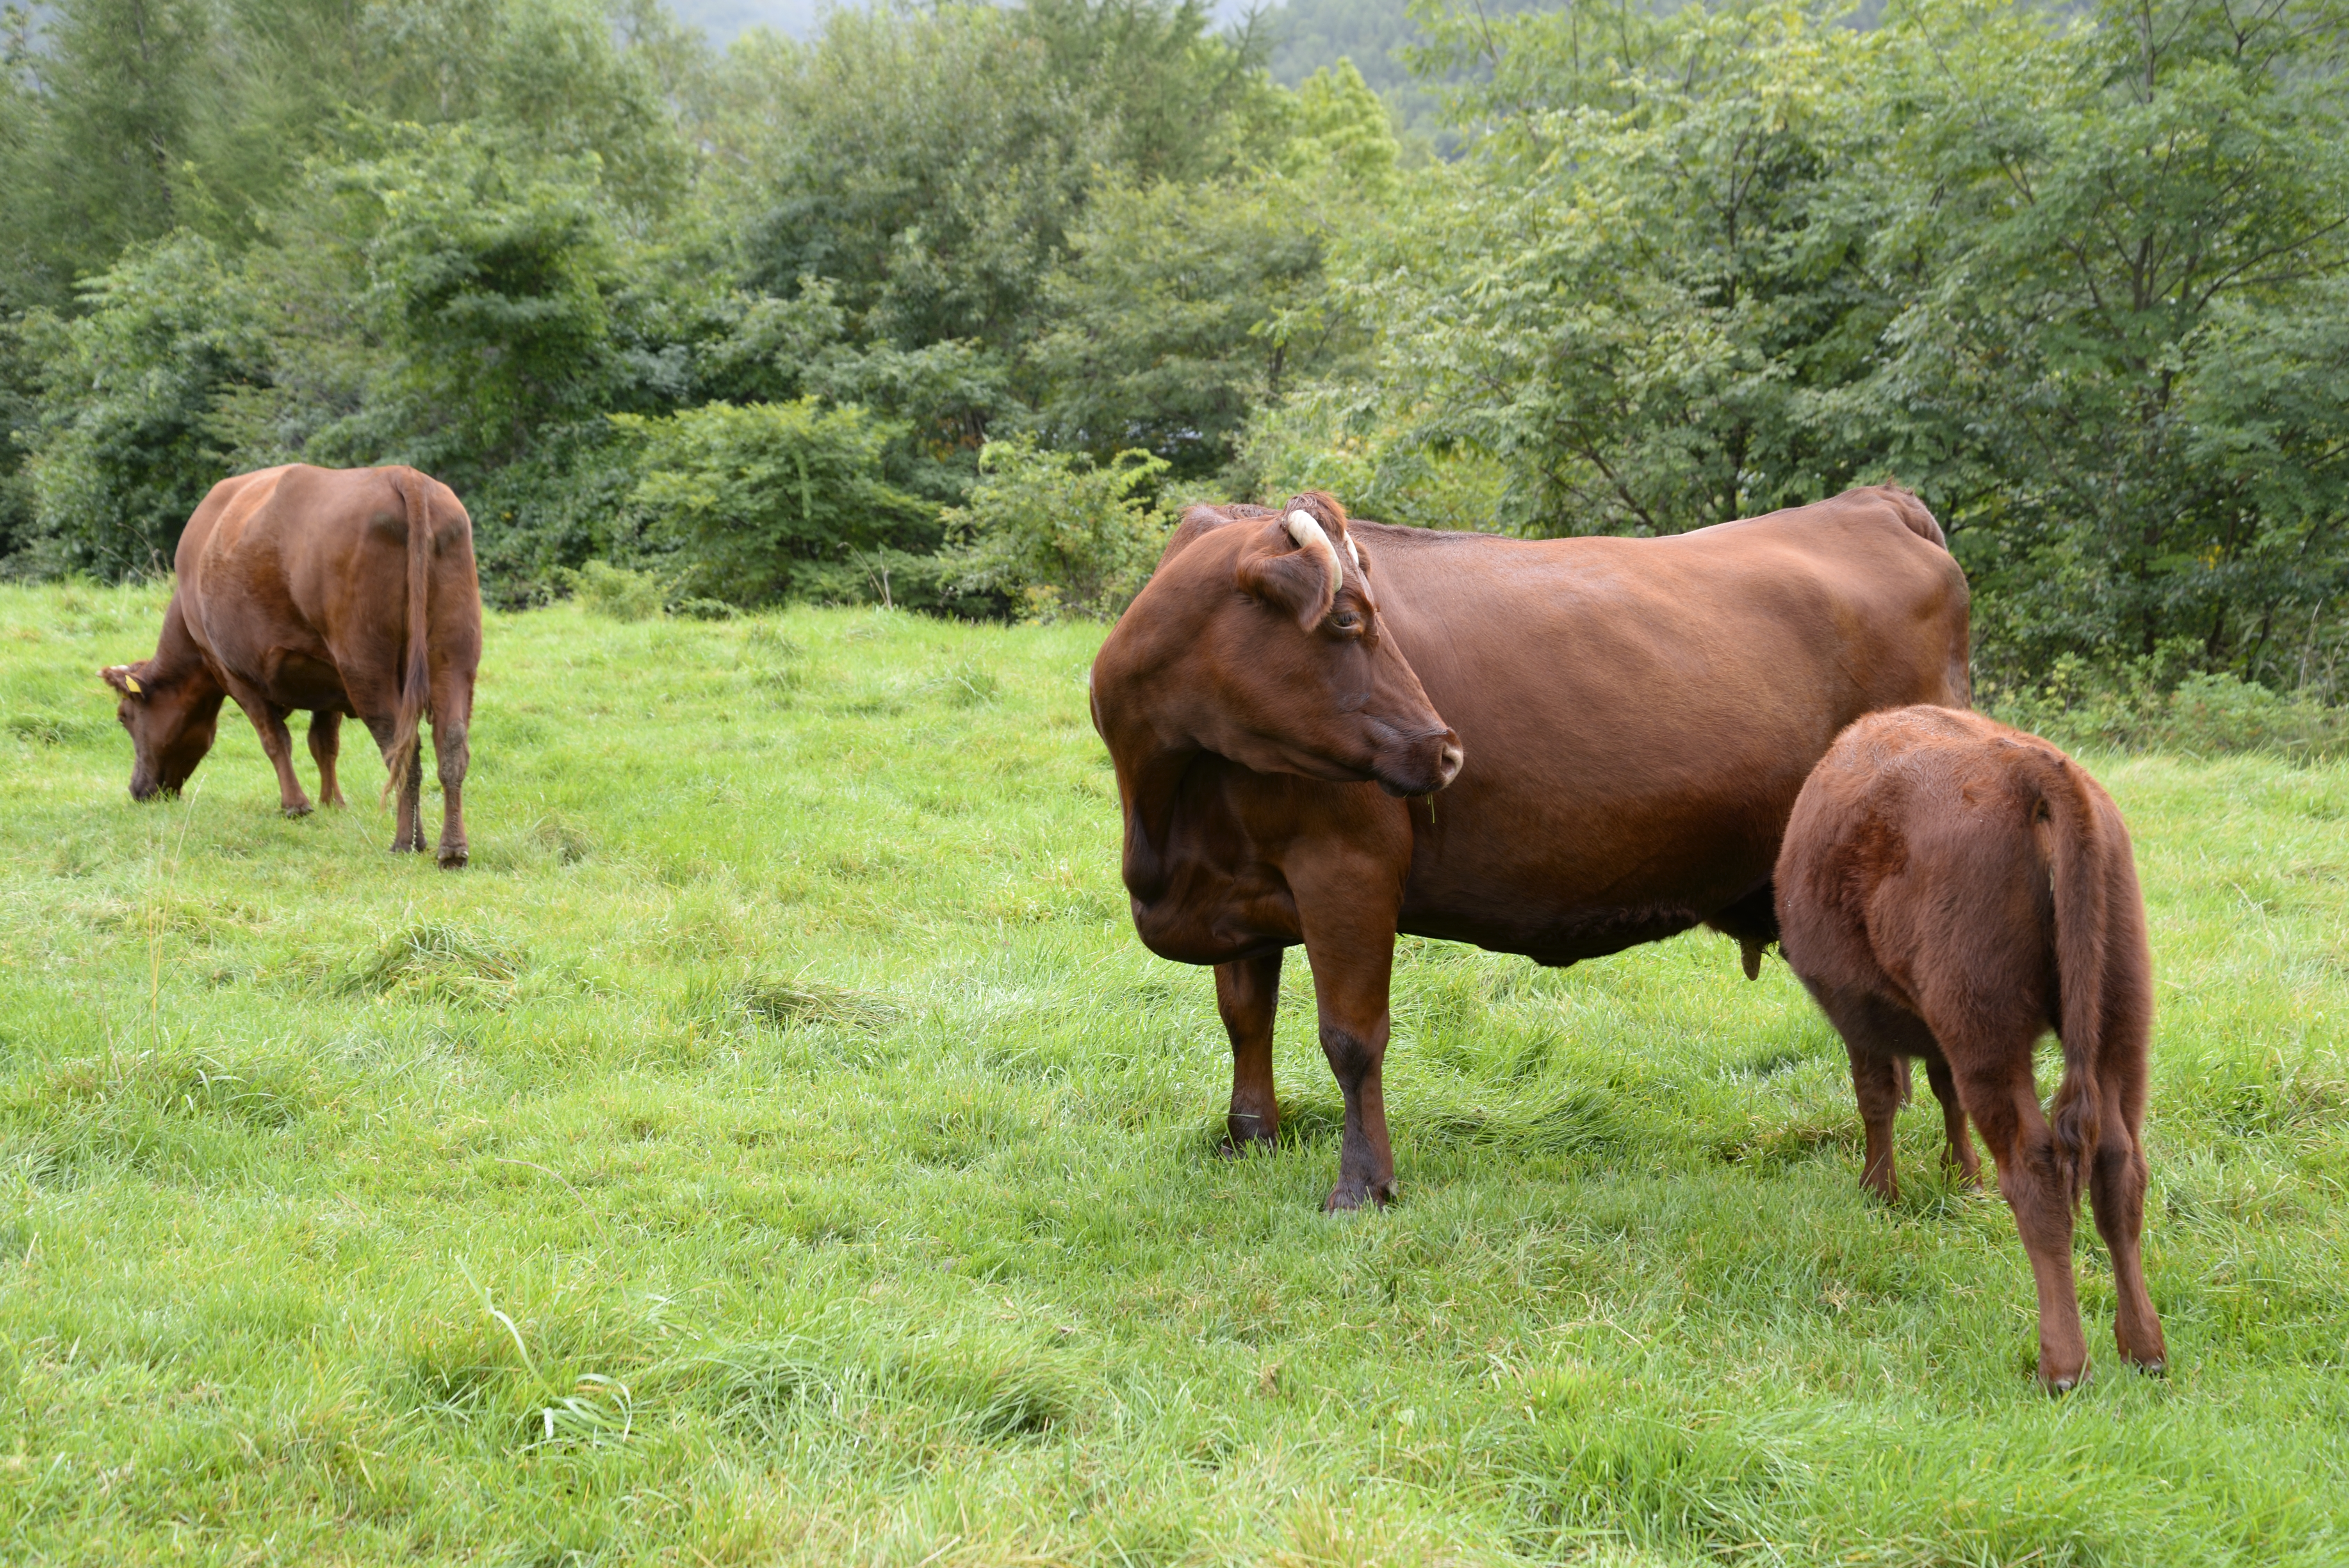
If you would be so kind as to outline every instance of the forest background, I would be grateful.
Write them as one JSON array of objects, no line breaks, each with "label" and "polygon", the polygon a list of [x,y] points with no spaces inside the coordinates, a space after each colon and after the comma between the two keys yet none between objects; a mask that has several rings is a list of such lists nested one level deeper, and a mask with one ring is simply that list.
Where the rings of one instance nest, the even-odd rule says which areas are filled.
[{"label": "forest background", "polygon": [[15,576],[151,574],[212,481],[276,461],[414,463],[450,482],[473,511],[487,593],[512,605],[575,592],[687,614],[783,601],[882,602],[952,615],[1043,619],[1112,612],[1140,582],[1177,506],[1324,488],[1383,521],[1530,535],[1671,532],[1893,479],[1925,496],[1976,587],[1977,681],[2024,713],[2093,709],[2125,727],[2194,707],[2251,735],[2304,733],[2349,682],[2349,146],[2343,118],[2349,0],[2157,0],[2051,8],[1981,0],[1547,7],[1310,0],[1222,25],[1196,0],[1071,0],[831,11],[804,41],[753,28],[719,53],[657,0],[84,0],[6,11],[0,150],[0,562]]}]

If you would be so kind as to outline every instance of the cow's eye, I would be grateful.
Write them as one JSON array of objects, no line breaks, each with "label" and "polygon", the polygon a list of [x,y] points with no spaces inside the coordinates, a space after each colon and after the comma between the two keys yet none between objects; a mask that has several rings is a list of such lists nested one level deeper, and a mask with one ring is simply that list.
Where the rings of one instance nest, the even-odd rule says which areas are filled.
[{"label": "cow's eye", "polygon": [[1336,612],[1330,618],[1330,624],[1338,630],[1350,632],[1361,629],[1362,619],[1359,613],[1349,610]]}]

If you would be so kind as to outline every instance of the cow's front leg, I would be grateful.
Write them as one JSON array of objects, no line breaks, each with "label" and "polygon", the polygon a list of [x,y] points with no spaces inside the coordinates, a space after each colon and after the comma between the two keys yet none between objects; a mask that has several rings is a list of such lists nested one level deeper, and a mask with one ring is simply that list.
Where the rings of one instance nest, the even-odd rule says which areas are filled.
[{"label": "cow's front leg", "polygon": [[1348,921],[1341,934],[1327,934],[1317,943],[1313,923],[1307,924],[1307,946],[1316,985],[1321,1045],[1344,1098],[1345,1114],[1339,1180],[1325,1201],[1328,1211],[1352,1210],[1368,1203],[1383,1205],[1394,1196],[1394,1169],[1383,1104],[1382,1063],[1390,1032],[1389,995],[1394,934],[1391,920],[1381,927]]},{"label": "cow's front leg", "polygon": [[313,803],[296,778],[292,761],[291,737],[285,720],[289,710],[274,706],[259,689],[232,676],[226,681],[230,693],[255,727],[264,748],[275,771],[281,790],[281,810],[288,816],[304,816],[313,811]]},{"label": "cow's front leg", "polygon": [[1278,1113],[1273,1075],[1273,1046],[1279,980],[1284,954],[1278,949],[1268,954],[1215,965],[1217,1008],[1232,1047],[1233,1081],[1225,1151],[1237,1155],[1254,1147],[1271,1148],[1278,1130]]}]

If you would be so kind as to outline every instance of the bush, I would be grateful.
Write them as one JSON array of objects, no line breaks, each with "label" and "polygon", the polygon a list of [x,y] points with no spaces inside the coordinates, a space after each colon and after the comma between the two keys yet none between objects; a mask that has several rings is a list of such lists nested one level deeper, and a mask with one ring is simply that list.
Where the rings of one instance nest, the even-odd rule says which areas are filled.
[{"label": "bush", "polygon": [[1147,579],[1168,532],[1168,520],[1136,493],[1169,468],[1166,460],[1139,450],[1120,451],[1107,467],[1097,468],[1082,454],[1039,450],[1030,438],[987,443],[979,458],[980,476],[967,506],[945,514],[953,542],[946,554],[966,590],[1001,594],[1031,621],[1117,615]]},{"label": "bush", "polygon": [[2349,708],[2331,707],[2307,696],[2281,694],[2230,673],[2178,673],[2195,651],[2192,643],[2179,639],[2115,671],[2101,671],[2079,655],[2062,655],[2042,686],[2009,691],[1986,683],[1978,694],[1980,706],[2002,720],[2066,747],[2205,757],[2240,752],[2266,752],[2314,760],[2349,753]]},{"label": "bush", "polygon": [[826,407],[812,396],[790,403],[711,404],[660,418],[613,414],[612,423],[638,443],[632,501],[647,515],[647,545],[672,552],[680,567],[680,585],[688,594],[749,605],[805,595],[815,566],[855,562],[915,527],[922,508],[883,479],[883,454],[898,429],[859,407]]},{"label": "bush", "polygon": [[658,617],[667,608],[667,588],[659,577],[650,573],[617,567],[602,561],[590,561],[565,575],[576,599],[587,612],[626,623]]}]

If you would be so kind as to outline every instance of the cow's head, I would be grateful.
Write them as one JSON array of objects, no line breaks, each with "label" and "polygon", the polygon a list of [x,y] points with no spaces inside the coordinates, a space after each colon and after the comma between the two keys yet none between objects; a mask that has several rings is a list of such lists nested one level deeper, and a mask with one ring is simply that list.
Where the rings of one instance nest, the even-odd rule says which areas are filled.
[{"label": "cow's head", "polygon": [[213,745],[223,692],[200,671],[173,676],[158,676],[153,659],[131,665],[108,666],[99,671],[100,677],[119,694],[118,718],[134,741],[134,769],[129,789],[134,799],[144,801],[160,793],[176,795]]},{"label": "cow's head", "polygon": [[1151,581],[1112,633],[1095,665],[1096,718],[1115,753],[1121,741],[1112,729],[1139,724],[1163,747],[1190,743],[1259,772],[1289,773],[1334,781],[1372,781],[1397,797],[1430,794],[1451,783],[1463,760],[1457,738],[1436,711],[1381,621],[1374,569],[1350,535],[1343,509],[1330,496],[1309,491],[1273,514],[1257,513],[1197,531],[1188,520]]}]

